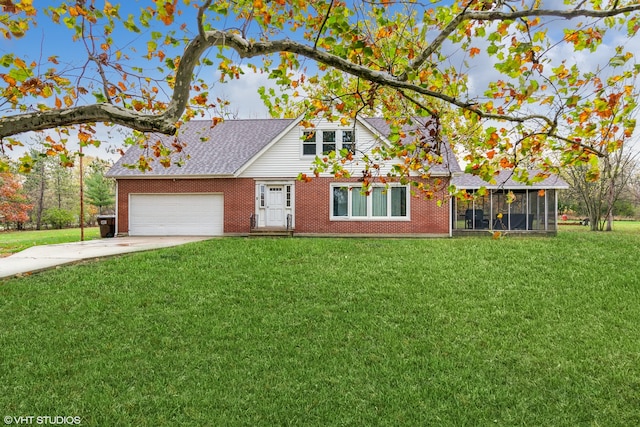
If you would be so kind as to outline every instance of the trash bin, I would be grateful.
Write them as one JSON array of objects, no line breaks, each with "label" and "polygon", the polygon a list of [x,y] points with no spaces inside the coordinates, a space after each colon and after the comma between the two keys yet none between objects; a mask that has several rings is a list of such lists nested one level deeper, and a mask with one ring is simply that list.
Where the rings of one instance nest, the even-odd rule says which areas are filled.
[{"label": "trash bin", "polygon": [[100,229],[100,234],[102,238],[109,238],[114,237],[115,233],[115,215],[98,215],[97,219]]}]

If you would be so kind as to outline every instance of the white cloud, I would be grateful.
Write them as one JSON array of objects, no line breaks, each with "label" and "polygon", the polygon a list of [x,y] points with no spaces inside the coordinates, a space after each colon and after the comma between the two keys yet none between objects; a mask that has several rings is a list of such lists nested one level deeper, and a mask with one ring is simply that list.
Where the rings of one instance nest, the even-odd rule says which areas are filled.
[{"label": "white cloud", "polygon": [[214,84],[210,96],[211,98],[216,97],[226,100],[230,102],[229,110],[239,118],[269,118],[269,113],[258,92],[259,87],[263,86],[270,87],[274,87],[273,81],[268,79],[266,74],[256,73],[252,70],[244,68],[244,74],[238,79],[230,80],[225,83],[218,82]]},{"label": "white cloud", "polygon": [[[224,83],[219,82],[219,73],[216,73],[216,82],[213,86],[210,92],[210,99],[215,99],[215,97],[219,97],[230,102],[229,109],[233,116],[239,118],[270,118],[269,112],[258,92],[260,87],[264,87],[268,90],[273,88],[278,95],[283,93],[280,87],[276,84],[274,80],[268,78],[268,74],[260,71],[255,72],[247,66],[241,66],[244,73],[238,79],[230,80]],[[292,79],[298,79],[302,73],[290,71],[293,73]],[[293,89],[287,93],[292,94]],[[302,93],[302,89],[297,90]]]}]

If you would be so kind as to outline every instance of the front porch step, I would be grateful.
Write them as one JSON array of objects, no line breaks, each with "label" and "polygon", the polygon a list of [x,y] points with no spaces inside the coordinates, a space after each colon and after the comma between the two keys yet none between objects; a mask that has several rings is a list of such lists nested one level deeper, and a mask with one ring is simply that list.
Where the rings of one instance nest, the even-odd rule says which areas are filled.
[{"label": "front porch step", "polygon": [[257,228],[250,231],[249,237],[292,237],[295,231],[291,229],[275,228]]}]

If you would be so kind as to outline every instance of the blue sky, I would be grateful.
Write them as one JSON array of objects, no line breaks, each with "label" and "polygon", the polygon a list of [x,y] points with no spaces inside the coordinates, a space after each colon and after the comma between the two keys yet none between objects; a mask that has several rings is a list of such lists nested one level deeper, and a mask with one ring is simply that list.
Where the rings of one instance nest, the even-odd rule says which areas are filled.
[{"label": "blue sky", "polygon": [[[72,41],[73,32],[62,25],[54,24],[47,16],[39,15],[37,19],[37,26],[28,32],[25,37],[11,40],[0,39],[0,56],[7,54],[15,54],[28,62],[33,61],[43,64],[41,72],[50,67],[60,69],[75,70],[72,75],[79,76],[81,66],[86,63],[87,53],[81,43]],[[234,80],[225,84],[219,83],[219,75],[213,75],[208,79],[212,86],[211,91],[217,97],[228,99],[232,105],[230,111],[241,118],[267,118],[269,113],[258,96],[258,88],[263,85],[271,85],[264,75],[255,74],[247,70],[241,81]],[[141,28],[142,32],[138,35],[122,30],[113,32],[114,50],[119,49],[124,53],[129,53],[133,59],[147,53],[147,44],[151,31],[166,31],[166,27],[157,21],[152,28]],[[113,144],[103,144],[103,148],[96,150],[90,147],[84,151],[93,156],[117,158],[107,152],[110,148],[119,147],[119,141],[122,137],[120,132],[109,132],[105,126],[99,125],[97,129],[100,137],[103,141],[115,140]],[[140,8],[149,5],[148,1],[129,1],[121,3],[120,16],[124,19],[130,14],[138,15]],[[132,65],[145,69],[144,75],[161,78],[161,74],[157,69],[158,62],[150,63],[143,59],[138,59]],[[193,12],[177,18],[178,23],[185,22],[191,29],[195,24],[195,8]],[[38,145],[33,134],[22,134],[18,138],[29,147]],[[46,62],[47,57],[56,55],[60,63],[56,65]],[[12,158],[18,158],[25,150],[16,149],[13,153],[9,152]],[[84,76],[90,76],[96,73],[94,69],[88,68]],[[178,56],[182,51],[183,47],[178,47],[172,52]],[[70,148],[78,146],[75,142],[70,144]],[[135,47],[137,54],[131,52]],[[215,53],[210,56],[215,60]],[[52,100],[41,102],[53,102]]]},{"label": "blue sky", "polygon": [[[60,63],[57,67],[78,67],[86,62],[86,53],[81,44],[72,42],[72,32],[64,27],[51,23],[50,19],[42,15],[38,19],[38,26],[32,30],[22,39],[0,40],[0,56],[13,52],[26,60],[41,62],[51,55],[58,55]],[[215,96],[231,100],[231,112],[236,114],[239,118],[268,118],[267,110],[256,91],[261,86],[274,86],[263,74],[255,74],[247,69],[241,80],[234,80],[224,84],[218,83],[218,75],[213,74],[206,79],[212,84],[211,91]],[[134,46],[138,51],[138,56],[146,51],[146,42],[151,31],[166,31],[166,27],[159,23],[152,29],[142,29],[143,33],[137,37],[130,32],[114,31],[115,46],[127,53]],[[498,77],[491,65],[491,58],[476,62],[482,64],[471,69],[471,84],[478,88],[486,87],[485,83]],[[554,55],[559,58],[574,60],[586,69],[598,63],[596,55],[586,52],[574,53],[567,50],[558,50]],[[129,13],[137,15],[140,8],[148,5],[149,1],[138,1],[128,0],[120,3],[120,14],[124,19]],[[145,73],[150,76],[160,76],[155,64],[138,60],[134,65],[145,68]],[[195,8],[192,11],[177,19],[187,24],[188,28],[195,28]],[[99,128],[103,140],[115,139],[118,146],[119,135],[108,136],[104,127]],[[551,28],[560,38],[562,25],[567,21],[557,20],[557,25]],[[560,0],[546,0],[547,8],[562,7]],[[640,56],[640,47],[637,43],[631,45]],[[32,138],[24,135],[21,139],[26,142]],[[615,38],[613,34],[607,39],[608,43]],[[315,67],[309,60],[304,65]],[[215,61],[215,51],[209,57]],[[451,53],[454,61],[461,60]],[[97,151],[97,154],[105,153],[105,149]],[[103,4],[100,0],[97,5]],[[179,48],[177,54],[183,49]]]}]

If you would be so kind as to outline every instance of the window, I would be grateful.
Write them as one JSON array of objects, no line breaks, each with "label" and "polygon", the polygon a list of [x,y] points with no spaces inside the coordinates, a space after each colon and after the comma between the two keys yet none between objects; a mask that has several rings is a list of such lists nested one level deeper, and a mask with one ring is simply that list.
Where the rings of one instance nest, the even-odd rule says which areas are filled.
[{"label": "window", "polygon": [[332,218],[337,219],[368,219],[372,220],[393,219],[408,219],[408,194],[406,186],[392,186],[388,187],[380,186],[373,186],[369,194],[362,193],[362,187],[358,185],[332,185]]},{"label": "window", "polygon": [[391,215],[394,217],[407,217],[407,187],[391,187],[391,209],[392,207]]},{"label": "window", "polygon": [[387,198],[386,189],[382,187],[374,187],[371,194],[372,200],[372,212],[373,216],[380,217],[387,217]]},{"label": "window", "polygon": [[316,131],[304,131],[303,136],[303,155],[316,155]]},{"label": "window", "polygon": [[351,216],[358,217],[367,217],[367,202],[368,196],[360,191],[360,187],[350,187],[351,197]]},{"label": "window", "polygon": [[307,130],[303,132],[302,142],[302,156],[314,156],[320,154],[326,154],[332,151],[339,151],[344,148],[354,153],[355,145],[355,134],[354,130],[317,130],[311,131]]},{"label": "window", "polygon": [[338,217],[344,217],[348,216],[348,187],[333,187],[333,216]]},{"label": "window", "polygon": [[292,206],[292,187],[291,185],[287,185],[286,188],[286,207],[289,208]]},{"label": "window", "polygon": [[336,131],[322,131],[322,139],[323,143],[322,148],[322,152],[323,154],[331,152],[336,150]]},{"label": "window", "polygon": [[355,148],[354,146],[355,142],[355,138],[353,129],[348,131],[342,131],[342,148],[346,149],[351,152],[353,153]]},{"label": "window", "polygon": [[259,195],[260,193],[259,206],[262,208],[264,208],[266,204],[265,189],[265,185],[260,185],[260,190]]}]

